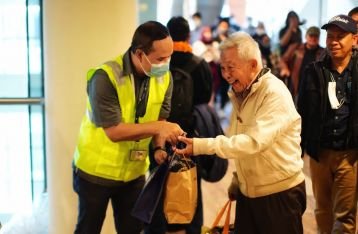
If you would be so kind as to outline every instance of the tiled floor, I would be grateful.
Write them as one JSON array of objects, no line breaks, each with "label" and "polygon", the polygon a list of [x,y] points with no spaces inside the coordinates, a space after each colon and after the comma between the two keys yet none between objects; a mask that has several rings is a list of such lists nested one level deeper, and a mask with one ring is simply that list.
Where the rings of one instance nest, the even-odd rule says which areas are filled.
[{"label": "tiled floor", "polygon": [[[228,171],[225,177],[220,181],[216,183],[210,183],[203,181],[202,184],[204,208],[204,224],[210,227],[218,212],[227,200],[227,188],[231,181],[231,176],[234,169],[234,164],[230,162]],[[8,226],[4,226],[0,233],[3,234],[34,234],[32,233],[41,234],[46,234],[48,227],[48,204],[47,195],[44,195],[41,203],[37,205],[38,209],[35,211],[33,216],[22,215],[17,217],[8,224]],[[303,217],[304,229],[304,234],[314,234],[316,225],[313,213],[314,200],[311,192],[309,175],[306,172],[307,178],[306,182],[307,190],[307,208]],[[231,211],[231,222],[234,222],[234,208]]]},{"label": "tiled floor", "polygon": [[[231,181],[232,173],[234,170],[234,166],[233,162],[230,162],[228,171],[223,179],[216,183],[210,183],[203,181],[202,185],[204,208],[204,226],[211,226],[217,214],[227,200],[227,189]],[[23,216],[16,219],[11,222],[11,227],[3,227],[1,234],[34,233],[33,230],[36,230],[35,234],[46,234],[48,225],[47,219],[48,215],[48,208],[47,195],[45,195],[42,203],[38,206],[39,210],[36,211],[34,216],[30,217]],[[308,167],[308,157],[304,157],[304,171],[306,175],[307,208],[303,216],[304,234],[316,234],[316,225],[313,210],[314,204],[314,200],[311,187],[311,182]],[[230,109],[229,105],[225,110],[225,117],[230,116]],[[231,222],[234,222],[234,208],[231,211]],[[227,119],[223,119],[222,124],[226,127],[228,123]]]},{"label": "tiled floor", "polygon": [[[47,193],[42,196],[40,200],[39,200],[34,203],[34,209],[32,213],[28,213],[18,214],[12,217],[13,218],[0,229],[0,234],[48,234],[48,219],[49,215],[48,198]],[[29,212],[28,210],[23,212]]]}]

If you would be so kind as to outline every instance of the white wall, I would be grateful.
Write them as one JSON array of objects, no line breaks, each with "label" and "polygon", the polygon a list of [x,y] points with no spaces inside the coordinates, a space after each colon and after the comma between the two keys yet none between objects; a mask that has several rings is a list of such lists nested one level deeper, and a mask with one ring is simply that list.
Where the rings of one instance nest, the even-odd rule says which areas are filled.
[{"label": "white wall", "polygon": [[[44,29],[44,53],[46,121],[47,127],[46,137],[47,145],[47,168],[50,217],[49,234],[73,233],[77,215],[77,196],[72,189],[72,176],[71,163],[76,143],[80,122],[85,110],[86,73],[89,68],[113,58],[123,52],[129,47],[132,35],[137,25],[136,1],[130,0],[74,0],[46,0],[44,4],[44,13],[43,17]],[[102,233],[115,233],[112,216],[109,210]]]}]

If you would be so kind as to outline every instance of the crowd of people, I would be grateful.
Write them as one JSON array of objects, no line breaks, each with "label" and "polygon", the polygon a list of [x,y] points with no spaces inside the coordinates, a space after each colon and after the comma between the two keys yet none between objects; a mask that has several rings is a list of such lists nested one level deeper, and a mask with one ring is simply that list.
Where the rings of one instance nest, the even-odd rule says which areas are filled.
[{"label": "crowd of people", "polygon": [[319,57],[323,49],[319,44],[320,31],[318,27],[312,26],[307,29],[305,38],[306,42],[302,42],[302,31],[300,26],[305,24],[305,20],[301,20],[296,12],[290,11],[287,15],[284,27],[279,30],[279,37],[278,50],[275,49],[270,37],[266,31],[264,23],[259,21],[255,27],[252,23],[252,18],[248,17],[249,24],[245,29],[231,23],[230,18],[223,18],[219,17],[215,25],[203,25],[201,21],[201,14],[198,12],[192,15],[192,20],[195,26],[192,30],[190,42],[193,48],[193,53],[198,56],[202,57],[209,63],[212,70],[214,80],[213,83],[213,93],[211,103],[213,105],[217,103],[216,107],[220,116],[225,117],[223,111],[228,100],[227,92],[229,88],[229,85],[222,76],[220,71],[219,44],[231,34],[237,31],[245,31],[258,43],[264,67],[270,68],[272,73],[284,81],[294,98],[297,99],[298,87],[299,78],[305,66]]},{"label": "crowd of people", "polygon": [[[73,163],[73,187],[78,196],[78,220],[74,233],[100,233],[109,201],[113,208],[115,228],[118,233],[134,234],[145,233],[150,234],[175,233],[200,234],[200,229],[203,224],[203,211],[200,191],[193,222],[185,224],[167,224],[161,210],[157,210],[152,223],[146,224],[129,215],[145,183],[145,176],[149,168],[164,163],[168,160],[167,144],[178,154],[194,158],[198,155],[211,155],[234,160],[237,184],[230,186],[229,198],[237,201],[235,216],[234,233],[256,234],[303,233],[302,216],[306,208],[306,188],[302,157],[309,157],[318,233],[355,233],[357,208],[358,112],[358,57],[357,50],[358,6],[345,15],[333,16],[323,27],[312,26],[307,29],[303,42],[300,26],[304,23],[294,11],[289,12],[284,26],[279,32],[280,53],[278,59],[272,56],[269,37],[262,22],[246,32],[226,18],[219,18],[215,26],[202,25],[200,12],[194,14],[195,29],[190,30],[188,21],[182,17],[172,17],[165,26],[155,21],[144,22],[136,30],[128,50],[116,58],[90,70],[87,75],[87,109],[82,121]],[[193,105],[206,104],[213,106],[220,112],[229,100],[232,106],[231,133],[213,138],[197,138],[194,134],[194,123],[184,124],[172,118],[174,82],[170,70],[176,67],[186,70],[189,63],[197,63],[197,67],[189,70],[193,81]],[[319,45],[320,29],[327,31],[325,48]],[[185,142],[185,148],[176,147],[178,142]]]}]

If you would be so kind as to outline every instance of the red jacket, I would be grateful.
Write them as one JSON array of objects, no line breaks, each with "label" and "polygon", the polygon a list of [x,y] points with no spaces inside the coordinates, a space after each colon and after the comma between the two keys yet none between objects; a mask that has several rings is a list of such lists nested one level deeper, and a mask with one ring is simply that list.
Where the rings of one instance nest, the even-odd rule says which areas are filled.
[{"label": "red jacket", "polygon": [[[294,97],[298,94],[298,88],[300,76],[300,71],[305,53],[307,49],[306,47],[306,43],[293,43],[295,44],[291,44],[284,54],[281,59],[281,65],[280,63],[281,68],[287,68],[289,69],[293,87],[291,92]],[[318,46],[318,48],[316,52],[316,62],[324,50],[322,47]],[[309,64],[303,64],[305,66]]]}]

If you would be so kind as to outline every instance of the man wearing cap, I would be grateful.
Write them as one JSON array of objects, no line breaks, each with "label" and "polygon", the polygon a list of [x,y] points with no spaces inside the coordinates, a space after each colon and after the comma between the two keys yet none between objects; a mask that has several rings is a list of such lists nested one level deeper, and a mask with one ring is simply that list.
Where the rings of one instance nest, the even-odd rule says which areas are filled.
[{"label": "man wearing cap", "polygon": [[292,86],[290,90],[295,101],[298,93],[299,82],[303,76],[303,72],[306,66],[312,62],[317,60],[320,56],[324,50],[319,44],[320,28],[312,26],[307,30],[305,38],[306,42],[304,43],[297,43],[291,44],[282,57],[280,61],[280,77],[290,77]]},{"label": "man wearing cap", "polygon": [[321,27],[327,31],[326,44],[328,53],[319,61],[310,64],[305,71],[300,87],[298,101],[298,110],[302,117],[301,148],[310,158],[310,168],[313,191],[316,203],[315,214],[319,233],[355,233],[356,225],[356,212],[358,139],[358,56],[352,52],[352,47],[358,43],[356,23],[351,17],[344,15],[339,15],[334,17],[326,24]]}]

